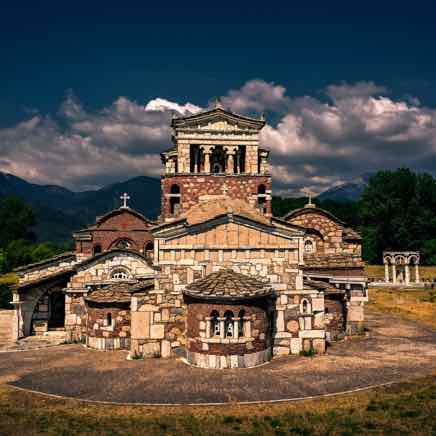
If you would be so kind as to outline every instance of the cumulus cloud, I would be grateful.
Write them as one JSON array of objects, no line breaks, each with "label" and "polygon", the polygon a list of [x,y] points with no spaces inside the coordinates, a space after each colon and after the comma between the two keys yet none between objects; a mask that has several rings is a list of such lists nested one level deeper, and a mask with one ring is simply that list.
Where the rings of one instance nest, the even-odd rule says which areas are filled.
[{"label": "cumulus cloud", "polygon": [[[289,99],[283,86],[256,79],[248,82],[239,89],[230,90],[222,99],[223,105],[232,111],[244,113],[269,111],[277,121],[265,126],[261,135],[262,145],[270,150],[275,193],[283,195],[304,195],[308,192],[315,194],[369,171],[404,166],[436,173],[436,109],[421,106],[416,98],[394,99],[384,87],[371,82],[345,83],[328,86],[324,91],[329,100],[307,96]],[[81,101],[69,91],[55,118],[32,112],[27,119],[11,127],[0,129],[0,170],[12,173],[37,183],[59,184],[78,190],[91,188],[139,175],[159,176],[162,167],[159,153],[171,145],[170,121],[173,116],[184,116],[196,113],[204,108],[189,102],[174,102],[159,97],[142,104],[120,96],[109,106],[96,111],[87,111]]]},{"label": "cumulus cloud", "polygon": [[69,91],[59,110],[59,120],[36,115],[10,128],[0,129],[0,147],[2,158],[0,162],[0,171],[9,172],[37,183],[57,184],[80,190],[94,188],[104,184],[140,175],[159,176],[162,168],[159,153],[164,149],[170,147],[170,121],[173,111],[183,115],[199,111],[198,107],[189,103],[182,105],[161,99],[152,100],[145,107],[124,97],[120,97],[110,106],[94,112],[87,112],[79,100]]},{"label": "cumulus cloud", "polygon": [[235,112],[243,113],[253,111],[258,112],[262,112],[267,110],[271,110],[275,111],[283,109],[289,103],[289,98],[285,96],[286,91],[285,87],[272,83],[268,83],[259,79],[255,79],[247,82],[239,89],[235,90],[230,90],[226,96],[222,97],[222,104],[228,109]]}]

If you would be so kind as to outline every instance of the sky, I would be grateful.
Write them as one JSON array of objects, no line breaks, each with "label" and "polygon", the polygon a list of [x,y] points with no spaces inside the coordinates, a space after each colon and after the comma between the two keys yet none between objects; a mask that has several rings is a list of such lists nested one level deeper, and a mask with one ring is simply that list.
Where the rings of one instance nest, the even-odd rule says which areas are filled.
[{"label": "sky", "polygon": [[3,2],[0,17],[0,170],[36,183],[61,185],[74,190],[92,189],[140,175],[159,177],[162,169],[159,153],[171,145],[169,121],[174,112],[181,116],[207,109],[217,96],[227,109],[254,117],[265,111],[267,123],[261,135],[262,146],[270,150],[275,193],[292,196],[310,192],[314,194],[372,171],[405,167],[436,174],[436,28],[434,21],[436,6],[430,2],[277,2],[273,1],[203,2],[127,2],[95,1],[55,2],[47,1]]}]

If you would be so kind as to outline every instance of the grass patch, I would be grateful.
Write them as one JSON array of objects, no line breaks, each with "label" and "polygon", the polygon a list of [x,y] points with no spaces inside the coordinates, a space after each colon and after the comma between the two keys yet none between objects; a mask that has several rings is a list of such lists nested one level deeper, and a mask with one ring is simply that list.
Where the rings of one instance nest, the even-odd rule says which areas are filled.
[{"label": "grass patch", "polygon": [[405,319],[421,322],[429,327],[436,328],[436,292],[424,289],[413,289],[377,288],[369,288],[369,300],[367,307],[375,310],[398,315]]},{"label": "grass patch", "polygon": [[105,434],[119,435],[133,434],[166,435],[314,435],[395,434],[432,435],[436,430],[434,416],[436,409],[436,377],[429,377],[411,382],[350,395],[282,404],[248,405],[231,405],[223,407],[160,407],[92,405],[71,400],[57,400],[0,386],[0,434],[16,435],[31,434]]}]

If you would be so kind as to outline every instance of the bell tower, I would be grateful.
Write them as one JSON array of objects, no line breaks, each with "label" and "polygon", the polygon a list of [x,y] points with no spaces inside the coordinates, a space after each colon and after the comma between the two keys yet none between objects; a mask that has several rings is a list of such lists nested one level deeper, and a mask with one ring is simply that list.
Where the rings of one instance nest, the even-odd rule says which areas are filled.
[{"label": "bell tower", "polygon": [[162,197],[161,218],[166,221],[175,219],[203,199],[219,201],[226,197],[242,199],[258,209],[267,216],[271,216],[271,178],[268,161],[269,152],[259,146],[259,134],[265,124],[265,120],[246,117],[225,111],[218,100],[214,109],[187,117],[173,118],[171,125],[173,131],[172,140],[175,146],[161,154],[162,161],[165,166],[165,172],[161,181]]}]

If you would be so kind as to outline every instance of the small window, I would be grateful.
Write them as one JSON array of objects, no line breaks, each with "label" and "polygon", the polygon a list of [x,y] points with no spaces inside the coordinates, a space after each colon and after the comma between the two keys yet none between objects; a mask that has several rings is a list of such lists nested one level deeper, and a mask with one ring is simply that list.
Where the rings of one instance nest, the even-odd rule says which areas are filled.
[{"label": "small window", "polygon": [[120,280],[124,279],[128,279],[130,277],[129,272],[123,269],[117,269],[111,274],[111,278],[114,279]]},{"label": "small window", "polygon": [[305,299],[303,299],[301,305],[301,310],[303,314],[309,314],[310,310],[310,306],[308,301]]},{"label": "small window", "polygon": [[125,239],[121,239],[116,243],[116,247],[122,249],[129,249],[131,246],[131,242]]},{"label": "small window", "polygon": [[244,335],[244,323],[245,311],[243,310],[241,310],[238,315],[239,320],[238,323],[238,331],[239,337],[243,337]]},{"label": "small window", "polygon": [[108,327],[112,326],[112,317],[111,313],[107,313],[106,318],[106,326]]},{"label": "small window", "polygon": [[262,184],[258,186],[258,194],[265,195],[266,193],[266,189],[265,185]]},{"label": "small window", "polygon": [[224,315],[225,321],[224,320],[225,336],[228,337],[233,337],[234,335],[234,329],[233,316],[234,318],[233,312],[229,311],[226,311]]},{"label": "small window", "polygon": [[154,245],[152,241],[150,241],[146,243],[145,248],[145,253],[150,252],[152,252],[154,249]]},{"label": "small window", "polygon": [[314,251],[313,242],[310,240],[306,240],[304,246],[304,251],[307,253],[312,253]]},{"label": "small window", "polygon": [[173,194],[180,194],[180,189],[179,185],[175,184],[173,184],[170,189],[170,193]]},{"label": "small window", "polygon": [[94,244],[93,251],[93,255],[96,255],[102,252],[102,246],[100,244],[96,244],[95,246]]},{"label": "small window", "polygon": [[210,316],[211,318],[211,332],[212,336],[220,336],[220,328],[219,313],[215,310],[213,311],[212,311]]}]

